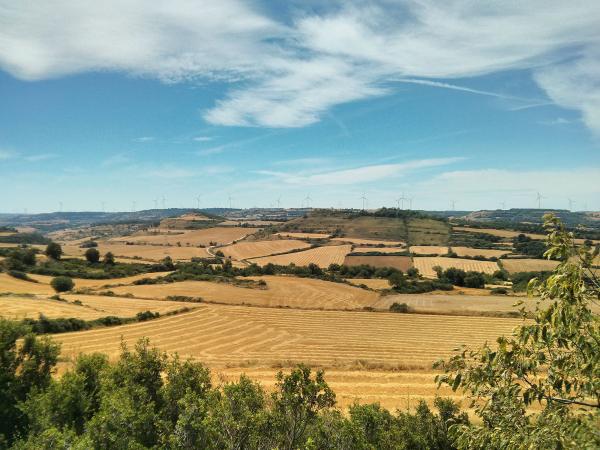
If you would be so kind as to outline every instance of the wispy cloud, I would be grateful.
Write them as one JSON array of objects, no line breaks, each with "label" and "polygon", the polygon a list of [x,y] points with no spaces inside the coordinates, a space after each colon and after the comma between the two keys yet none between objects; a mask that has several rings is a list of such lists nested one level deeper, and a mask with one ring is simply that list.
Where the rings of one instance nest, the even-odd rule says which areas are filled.
[{"label": "wispy cloud", "polygon": [[192,140],[198,142],[205,142],[212,141],[213,139],[213,137],[207,136],[196,136],[198,137],[193,137]]},{"label": "wispy cloud", "polygon": [[44,161],[57,158],[60,156],[54,153],[45,153],[43,154],[38,154],[26,156],[25,155],[24,159],[29,162],[37,162]]},{"label": "wispy cloud", "polygon": [[225,146],[216,146],[214,147],[213,147],[196,151],[196,154],[200,156],[207,156],[216,154],[220,154],[224,152],[226,148]]},{"label": "wispy cloud", "polygon": [[127,164],[131,162],[131,158],[123,153],[119,153],[111,156],[105,159],[100,163],[102,167],[110,167],[121,166]]},{"label": "wispy cloud", "polygon": [[321,165],[331,162],[331,158],[311,157],[305,158],[299,158],[276,161],[271,164],[273,166],[288,166],[309,165]]},{"label": "wispy cloud", "polygon": [[464,158],[456,157],[451,158],[439,158],[410,161],[404,163],[371,165],[352,168],[351,169],[337,170],[312,174],[296,174],[284,172],[268,171],[257,171],[257,173],[275,178],[284,183],[294,185],[314,186],[331,185],[351,185],[372,182],[392,177],[401,176],[422,169],[443,166],[462,160]]},{"label": "wispy cloud", "polygon": [[17,154],[13,152],[6,150],[0,150],[0,160],[6,160],[11,159],[17,157]]},{"label": "wispy cloud", "polygon": [[155,137],[151,136],[141,136],[143,137],[138,137],[133,139],[134,142],[143,143],[147,142],[151,142],[155,140]]},{"label": "wispy cloud", "polygon": [[577,122],[577,121],[569,119],[567,119],[563,117],[558,117],[553,119],[547,120],[541,120],[537,122],[541,124],[543,125],[556,126],[558,126],[570,124]]}]

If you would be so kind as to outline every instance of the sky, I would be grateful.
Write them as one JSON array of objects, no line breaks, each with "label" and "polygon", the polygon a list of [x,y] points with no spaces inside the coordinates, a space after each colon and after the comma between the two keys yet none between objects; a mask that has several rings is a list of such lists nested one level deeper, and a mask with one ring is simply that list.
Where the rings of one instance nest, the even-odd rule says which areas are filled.
[{"label": "sky", "polygon": [[369,208],[396,206],[435,210],[463,210],[537,207],[539,191],[541,207],[600,211],[600,2],[540,0],[523,2],[431,1],[305,1],[176,0],[148,2],[143,0],[0,0],[0,212],[123,211],[164,207],[301,207],[361,208],[365,197]]}]

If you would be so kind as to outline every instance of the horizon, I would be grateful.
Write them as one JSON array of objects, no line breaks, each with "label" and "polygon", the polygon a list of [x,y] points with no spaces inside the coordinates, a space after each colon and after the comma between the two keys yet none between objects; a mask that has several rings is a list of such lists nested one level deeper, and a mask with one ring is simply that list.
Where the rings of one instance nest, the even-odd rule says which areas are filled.
[{"label": "horizon", "polygon": [[396,205],[400,198],[410,199],[419,211],[469,211],[537,207],[578,211],[600,211],[600,4],[533,1],[516,5],[480,5],[469,2],[286,2],[224,0],[199,4],[176,0],[162,6],[133,0],[111,0],[84,6],[63,0],[49,4],[0,0],[0,183],[0,212],[11,214],[72,211],[147,209],[163,201],[174,207],[199,204],[200,209],[222,205],[246,208],[278,205],[297,208],[309,196],[313,207],[362,208],[362,196],[369,198],[369,209]]}]

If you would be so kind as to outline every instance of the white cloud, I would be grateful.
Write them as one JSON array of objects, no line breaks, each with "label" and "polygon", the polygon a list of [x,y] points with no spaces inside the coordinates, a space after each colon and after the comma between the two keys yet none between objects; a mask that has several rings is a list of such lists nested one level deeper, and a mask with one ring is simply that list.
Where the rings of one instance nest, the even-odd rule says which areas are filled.
[{"label": "white cloud", "polygon": [[212,141],[213,139],[212,137],[208,136],[199,136],[192,138],[193,141],[202,142]]},{"label": "white cloud", "polygon": [[31,155],[24,157],[25,160],[29,162],[35,162],[44,161],[52,159],[59,157],[59,155],[52,153],[47,153],[43,154],[39,154]]},{"label": "white cloud", "polygon": [[6,160],[14,158],[17,156],[15,153],[5,150],[0,150],[0,161],[2,160]]},{"label": "white cloud", "polygon": [[[587,0],[532,0],[525,2],[491,2],[414,0],[361,2],[348,0],[319,10],[297,8],[291,17],[278,22],[253,3],[234,0],[148,2],[141,0],[70,1],[0,0],[0,67],[21,78],[35,80],[88,71],[108,70],[153,77],[168,82],[217,79],[232,83],[234,87],[203,115],[206,121],[218,125],[296,127],[312,124],[335,105],[387,94],[396,79],[486,95],[513,97],[471,88],[462,83],[448,83],[449,79],[466,78],[514,69],[532,71],[535,80],[554,103],[582,112],[584,122],[591,130],[600,131],[600,88],[599,84],[600,3]],[[545,101],[521,105],[516,108],[538,106]]]},{"label": "white cloud", "polygon": [[426,159],[394,164],[382,164],[365,166],[348,169],[309,174],[300,173],[296,174],[272,171],[258,171],[259,174],[270,176],[275,178],[284,183],[292,185],[314,186],[333,185],[352,185],[371,182],[393,177],[401,176],[422,169],[443,166],[459,161],[464,158],[448,158]]},{"label": "white cloud", "polygon": [[217,147],[213,147],[197,151],[196,154],[200,156],[207,156],[216,154],[220,154],[224,152],[226,148],[225,146],[215,146]]},{"label": "white cloud", "polygon": [[141,136],[143,137],[134,138],[133,141],[136,142],[140,143],[151,142],[155,140],[155,138],[151,136]]},{"label": "white cloud", "polygon": [[118,153],[111,156],[105,159],[101,162],[101,166],[103,167],[107,167],[122,166],[127,163],[131,162],[131,158],[122,153]]}]

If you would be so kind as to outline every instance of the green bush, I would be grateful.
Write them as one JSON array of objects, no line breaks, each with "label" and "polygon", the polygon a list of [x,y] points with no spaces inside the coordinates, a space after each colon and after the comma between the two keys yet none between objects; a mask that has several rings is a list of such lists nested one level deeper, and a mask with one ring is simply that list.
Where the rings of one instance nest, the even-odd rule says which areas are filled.
[{"label": "green bush", "polygon": [[74,283],[72,279],[68,277],[64,276],[60,276],[52,279],[51,284],[53,288],[57,293],[69,291],[74,288]]},{"label": "green bush", "polygon": [[405,303],[398,303],[394,302],[390,307],[389,310],[390,312],[401,313],[408,313],[409,311],[409,306]]},{"label": "green bush", "polygon": [[88,248],[85,253],[85,256],[86,260],[90,263],[98,263],[100,259],[100,253],[97,249],[92,247],[93,248]]}]

